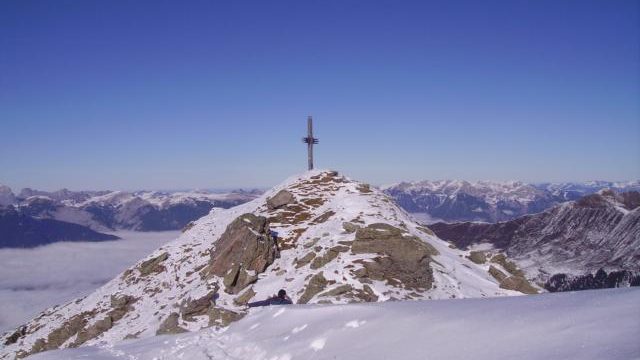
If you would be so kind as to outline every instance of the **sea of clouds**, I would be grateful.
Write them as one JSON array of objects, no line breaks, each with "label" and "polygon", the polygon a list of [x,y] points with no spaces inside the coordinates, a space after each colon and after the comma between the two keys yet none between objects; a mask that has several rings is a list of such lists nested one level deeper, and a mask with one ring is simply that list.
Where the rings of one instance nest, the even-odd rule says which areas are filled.
[{"label": "sea of clouds", "polygon": [[179,236],[180,231],[154,232],[139,232],[124,231],[113,233],[121,238],[121,240],[104,242],[62,242],[30,249],[0,249],[0,314],[0,333],[11,329],[29,320],[48,307],[67,302],[79,297],[86,295],[110,280],[131,265],[165,243]]}]

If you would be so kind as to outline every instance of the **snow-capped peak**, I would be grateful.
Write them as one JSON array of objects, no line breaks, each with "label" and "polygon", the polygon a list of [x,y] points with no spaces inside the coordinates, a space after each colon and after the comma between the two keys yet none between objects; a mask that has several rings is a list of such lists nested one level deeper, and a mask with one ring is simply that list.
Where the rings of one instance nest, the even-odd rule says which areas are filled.
[{"label": "snow-capped peak", "polygon": [[382,192],[331,171],[311,171],[291,178],[255,200],[229,209],[213,209],[209,214],[191,224],[182,236],[160,248],[87,297],[48,310],[3,340],[7,345],[0,353],[2,359],[18,354],[24,355],[60,347],[71,347],[87,344],[111,344],[126,338],[153,336],[157,334],[193,331],[210,326],[224,326],[244,315],[247,301],[263,300],[284,288],[295,303],[340,303],[382,301],[398,299],[434,299],[513,295],[519,292],[503,289],[489,272],[489,264],[476,264],[465,257],[468,253],[451,248],[450,244],[437,238],[430,230],[417,224]]}]

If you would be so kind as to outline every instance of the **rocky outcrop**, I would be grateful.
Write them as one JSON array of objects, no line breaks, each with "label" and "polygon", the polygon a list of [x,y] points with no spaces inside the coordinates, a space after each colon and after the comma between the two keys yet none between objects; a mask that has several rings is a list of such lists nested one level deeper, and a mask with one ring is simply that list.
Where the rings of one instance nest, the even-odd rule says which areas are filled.
[{"label": "rocky outcrop", "polygon": [[239,320],[247,314],[243,313],[237,312],[218,307],[211,307],[208,313],[209,319],[209,326],[213,326],[224,327],[235,321]]},{"label": "rocky outcrop", "polygon": [[181,333],[187,332],[187,330],[179,326],[179,313],[173,312],[164,320],[156,331],[156,335],[176,334]]},{"label": "rocky outcrop", "polygon": [[470,260],[477,264],[483,264],[487,261],[485,253],[482,251],[471,251],[468,257]]},{"label": "rocky outcrop", "polygon": [[212,301],[214,298],[215,291],[212,291],[204,296],[197,299],[192,299],[190,298],[182,303],[180,307],[180,313],[183,320],[188,321],[193,321],[195,316],[201,316],[207,314],[209,308],[213,305]]},{"label": "rocky outcrop", "polygon": [[340,245],[328,249],[322,256],[315,257],[311,263],[310,268],[313,269],[318,269],[323,267],[330,262],[337,258],[340,252],[344,252],[349,250],[349,247]]},{"label": "rocky outcrop", "polygon": [[165,270],[165,268],[162,264],[168,257],[168,252],[163,253],[143,262],[138,269],[140,272],[141,276],[147,276],[153,273],[159,273]]},{"label": "rocky outcrop", "polygon": [[278,250],[276,242],[271,235],[266,217],[244,214],[237,218],[230,224],[217,242],[211,256],[208,268],[208,273],[222,277],[226,292],[236,294],[257,280],[257,274],[262,273],[275,259],[278,255]]},{"label": "rocky outcrop", "polygon": [[504,289],[517,291],[521,292],[525,294],[537,294],[538,290],[529,283],[524,277],[516,276],[510,276],[500,282],[500,287]]},{"label": "rocky outcrop", "polygon": [[281,190],[274,196],[267,199],[267,207],[271,210],[280,208],[286,205],[291,204],[295,202],[295,198],[293,194],[286,190]]},{"label": "rocky outcrop", "polygon": [[302,296],[298,299],[297,304],[305,304],[309,302],[315,295],[323,291],[326,287],[328,283],[323,274],[323,272],[319,272],[312,277],[306,287]]},{"label": "rocky outcrop", "polygon": [[386,281],[390,284],[423,291],[431,288],[433,280],[432,271],[429,265],[432,256],[438,254],[437,250],[417,237],[405,234],[403,230],[384,223],[375,223],[356,231],[355,240],[351,247],[352,252],[356,254],[369,253],[382,255],[371,261],[361,262],[366,272],[361,272],[362,276],[377,280]]}]

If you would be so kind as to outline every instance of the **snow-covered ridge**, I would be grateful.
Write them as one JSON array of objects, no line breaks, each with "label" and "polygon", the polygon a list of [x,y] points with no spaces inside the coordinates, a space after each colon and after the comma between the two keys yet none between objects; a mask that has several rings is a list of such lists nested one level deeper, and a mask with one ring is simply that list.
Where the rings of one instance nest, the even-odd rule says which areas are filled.
[{"label": "snow-covered ridge", "polygon": [[[466,258],[469,253],[451,248],[450,244],[437,238],[427,229],[414,222],[384,194],[366,185],[328,171],[313,171],[291,178],[253,201],[228,209],[213,209],[210,214],[198,220],[180,237],[162,247],[89,296],[49,310],[3,340],[9,344],[0,351],[1,358],[9,358],[14,354],[27,354],[60,347],[71,347],[87,344],[112,344],[127,338],[144,338],[167,332],[194,331],[210,326],[223,326],[243,315],[246,301],[267,298],[283,287],[296,303],[332,303],[336,304],[404,299],[442,299],[515,295],[520,293],[500,288],[497,280],[488,273],[490,264],[479,265]],[[227,249],[216,245],[235,246],[248,238],[255,238],[257,248],[247,243],[243,250],[221,257]],[[233,262],[220,269],[232,256],[243,256],[244,262]],[[292,195],[280,205],[273,204],[282,194]],[[259,226],[266,219],[269,228]],[[277,240],[267,234],[277,232]]]}]

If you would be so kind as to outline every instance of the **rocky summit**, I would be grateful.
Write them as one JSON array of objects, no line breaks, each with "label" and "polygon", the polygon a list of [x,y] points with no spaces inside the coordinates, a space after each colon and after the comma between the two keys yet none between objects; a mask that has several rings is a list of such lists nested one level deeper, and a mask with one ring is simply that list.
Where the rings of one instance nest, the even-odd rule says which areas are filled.
[{"label": "rocky summit", "polygon": [[51,349],[89,345],[109,346],[120,340],[199,330],[208,327],[222,328],[247,314],[246,303],[266,298],[285,288],[295,304],[339,304],[396,300],[461,298],[512,295],[536,291],[502,255],[489,259],[457,249],[434,235],[429,229],[414,222],[382,192],[331,171],[312,171],[299,176],[293,177],[253,201],[228,209],[214,209],[207,215],[189,225],[179,238],[163,246],[90,295],[63,305],[48,309],[26,324],[4,335],[0,341],[0,359],[13,359]]}]

